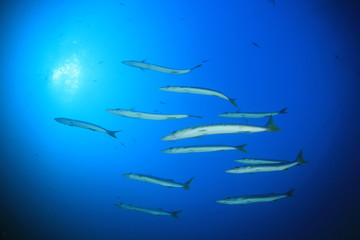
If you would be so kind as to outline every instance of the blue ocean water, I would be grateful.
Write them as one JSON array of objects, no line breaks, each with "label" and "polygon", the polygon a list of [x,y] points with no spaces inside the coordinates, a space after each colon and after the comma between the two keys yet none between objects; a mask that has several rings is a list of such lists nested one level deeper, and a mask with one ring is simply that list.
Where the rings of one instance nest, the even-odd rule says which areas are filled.
[{"label": "blue ocean water", "polygon": [[[359,174],[359,111],[360,51],[359,6],[356,1],[321,0],[309,1],[256,0],[252,1],[176,1],[154,0],[25,1],[19,0],[1,4],[1,93],[0,228],[1,239],[297,239],[360,239]],[[282,129],[276,132],[221,134],[168,142],[159,139],[175,130],[204,124],[235,123],[264,126],[268,119],[230,119],[218,117],[219,113],[236,111],[251,112],[278,111],[286,107],[288,112],[274,117],[275,124]],[[245,157],[278,159],[294,161],[301,148],[308,163],[285,171],[250,174],[228,174],[225,170],[241,165],[232,160]],[[273,202],[235,206],[218,204],[216,200],[235,196],[286,192],[295,188],[294,196]],[[159,151],[170,147],[202,144],[247,145],[248,153],[229,151],[205,153],[167,154]],[[156,121],[126,118],[109,114],[105,110],[116,108],[156,113],[200,115],[204,117],[164,121]],[[218,97],[164,92],[157,88],[171,85],[211,88],[235,98],[239,108]],[[130,171],[184,182],[195,176],[189,190],[173,188],[132,180],[121,175]],[[187,74],[175,75],[139,69],[121,64],[126,60],[134,60],[181,69],[203,65]],[[116,139],[102,133],[64,125],[54,121],[58,117],[76,119],[96,124],[110,130],[121,130]],[[114,203],[126,203],[171,211],[182,211],[177,219],[167,216],[157,216],[116,208]]]}]

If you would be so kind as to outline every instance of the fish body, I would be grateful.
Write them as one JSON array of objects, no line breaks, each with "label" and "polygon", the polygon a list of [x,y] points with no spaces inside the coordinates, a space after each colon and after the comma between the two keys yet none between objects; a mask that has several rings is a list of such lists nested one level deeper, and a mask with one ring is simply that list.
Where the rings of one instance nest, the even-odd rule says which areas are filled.
[{"label": "fish body", "polygon": [[262,118],[274,116],[281,114],[286,113],[287,108],[285,108],[277,112],[272,112],[254,113],[236,112],[228,112],[220,114],[217,115],[221,117],[234,118]]},{"label": "fish body", "polygon": [[133,205],[124,203],[120,203],[118,204],[114,204],[114,206],[125,209],[139,212],[146,213],[158,216],[171,216],[178,219],[179,217],[176,215],[178,214],[182,212],[183,211],[177,211],[171,212],[165,211],[161,209],[157,208],[150,208],[138,206]]},{"label": "fish body", "polygon": [[270,117],[269,121],[264,127],[241,124],[217,124],[197,126],[183,129],[175,131],[168,135],[162,138],[161,140],[168,141],[183,139],[188,138],[192,138],[207,135],[219,134],[234,133],[249,133],[262,132],[264,131],[273,132],[281,130],[274,123],[272,117]]},{"label": "fish body", "polygon": [[226,100],[233,104],[236,107],[238,107],[236,103],[234,98],[230,98],[224,94],[218,91],[210,89],[197,87],[177,86],[165,86],[167,87],[163,87],[159,88],[159,90],[171,92],[183,93],[198,94],[203,95],[214,96],[225,99]]},{"label": "fish body", "polygon": [[123,61],[122,63],[129,66],[136,67],[142,69],[146,69],[159,72],[171,74],[184,74],[189,72],[197,68],[202,66],[202,64],[200,64],[190,69],[176,69],[165,67],[160,66],[153,64],[147,63],[144,61]]},{"label": "fish body", "polygon": [[281,163],[285,164],[286,163],[290,163],[287,161],[277,160],[267,159],[263,159],[247,158],[241,158],[243,159],[238,159],[234,160],[234,161],[245,164],[277,164]]},{"label": "fish body", "polygon": [[175,187],[178,188],[183,188],[187,190],[189,190],[189,184],[190,184],[194,177],[191,178],[191,179],[184,183],[178,183],[173,180],[156,177],[148,175],[132,173],[127,173],[129,174],[121,174],[125,177],[136,180],[141,181],[147,182],[164,186],[171,188]]},{"label": "fish body", "polygon": [[102,132],[107,134],[115,138],[116,138],[115,133],[119,132],[122,130],[115,131],[111,131],[97,125],[90,123],[82,121],[72,119],[64,118],[53,118],[58,122],[69,126],[73,126],[88,129],[94,131]]},{"label": "fish body", "polygon": [[235,146],[217,145],[207,145],[191,146],[177,147],[173,147],[166,149],[165,149],[160,152],[176,154],[181,153],[186,153],[205,152],[223,151],[228,150],[236,150],[244,152],[248,152],[243,148],[248,144],[244,144],[244,145]]},{"label": "fish body", "polygon": [[247,165],[236,167],[232,169],[227,170],[224,172],[231,173],[246,173],[265,172],[278,171],[287,170],[292,167],[296,165],[300,165],[309,162],[305,160],[304,160],[302,155],[303,151],[301,150],[296,160],[292,162],[279,163],[269,164],[259,164]]},{"label": "fish body", "polygon": [[141,119],[152,120],[169,120],[180,119],[189,117],[193,117],[202,118],[199,116],[190,115],[184,114],[157,114],[141,112],[136,112],[131,110],[117,109],[108,109],[106,111],[112,114],[121,116],[125,117]]},{"label": "fish body", "polygon": [[280,199],[287,197],[292,197],[293,195],[293,191],[296,189],[294,189],[282,194],[275,194],[275,193],[256,195],[245,195],[237,197],[231,197],[215,201],[218,203],[232,205],[242,205],[254,203],[259,203],[266,202],[277,201]]}]

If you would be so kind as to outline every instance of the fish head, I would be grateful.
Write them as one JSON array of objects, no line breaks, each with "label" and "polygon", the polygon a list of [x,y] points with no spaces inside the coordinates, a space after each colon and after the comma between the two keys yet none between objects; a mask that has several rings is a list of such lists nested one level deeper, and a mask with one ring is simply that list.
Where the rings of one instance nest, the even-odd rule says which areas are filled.
[{"label": "fish head", "polygon": [[181,139],[181,132],[179,131],[173,131],[172,133],[162,138],[161,140],[167,141],[178,140],[176,139]]},{"label": "fish head", "polygon": [[131,173],[125,173],[127,174],[122,174],[122,176],[130,178],[129,177],[133,174]]},{"label": "fish head", "polygon": [[222,204],[227,204],[227,200],[225,199],[220,199],[222,200],[218,200],[215,202]]}]

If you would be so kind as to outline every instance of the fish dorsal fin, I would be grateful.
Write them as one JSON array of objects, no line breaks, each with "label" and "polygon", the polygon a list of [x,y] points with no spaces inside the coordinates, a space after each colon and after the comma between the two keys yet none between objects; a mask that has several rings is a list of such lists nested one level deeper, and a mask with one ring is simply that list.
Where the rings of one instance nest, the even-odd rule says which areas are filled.
[{"label": "fish dorsal fin", "polygon": [[144,59],[140,62],[145,63],[146,63],[146,60],[148,59]]}]

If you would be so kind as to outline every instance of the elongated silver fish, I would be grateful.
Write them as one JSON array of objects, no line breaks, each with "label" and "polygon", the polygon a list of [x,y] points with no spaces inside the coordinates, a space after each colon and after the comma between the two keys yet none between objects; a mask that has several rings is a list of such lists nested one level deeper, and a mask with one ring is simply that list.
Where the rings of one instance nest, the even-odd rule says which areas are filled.
[{"label": "elongated silver fish", "polygon": [[254,203],[258,203],[275,201],[275,202],[279,200],[280,199],[287,197],[292,197],[295,189],[294,189],[282,194],[278,194],[272,193],[268,194],[256,195],[246,195],[235,197],[230,197],[220,200],[215,201],[218,203],[224,204],[235,205],[242,205]]},{"label": "elongated silver fish", "polygon": [[148,175],[132,173],[127,173],[129,174],[121,174],[125,177],[136,180],[141,181],[152,183],[164,186],[171,188],[175,187],[179,188],[183,188],[187,190],[189,190],[189,185],[194,178],[193,176],[191,179],[184,183],[185,184],[175,182],[174,180],[166,179],[161,178]]},{"label": "elongated silver fish", "polygon": [[288,161],[276,160],[268,159],[264,159],[248,158],[241,158],[243,159],[238,159],[234,160],[234,161],[245,164],[276,164],[281,163],[286,164],[284,163],[289,163]]},{"label": "elongated silver fish", "polygon": [[175,131],[168,135],[162,138],[161,140],[169,141],[183,139],[188,138],[192,138],[207,135],[217,134],[234,133],[250,133],[266,131],[271,132],[279,131],[280,129],[274,123],[274,122],[271,116],[269,120],[265,127],[256,126],[241,124],[221,124],[205,125],[192,127],[179,130]]},{"label": "elongated silver fish", "polygon": [[73,126],[88,129],[94,131],[102,132],[107,134],[111,136],[112,137],[116,138],[115,133],[119,132],[122,130],[115,131],[111,131],[97,125],[90,123],[82,121],[72,119],[64,118],[55,118],[56,121],[63,124],[70,126]]},{"label": "elongated silver fish", "polygon": [[301,150],[297,157],[295,161],[291,162],[281,163],[267,164],[263,164],[247,165],[236,167],[232,169],[227,170],[224,172],[231,173],[248,173],[263,172],[278,171],[287,170],[291,167],[296,166],[294,165],[299,165],[309,162],[305,160],[304,160],[302,154],[303,156],[303,151]]},{"label": "elongated silver fish", "polygon": [[197,94],[204,95],[215,96],[227,100],[231,103],[236,107],[238,107],[236,103],[235,102],[235,98],[230,98],[224,94],[218,91],[210,89],[198,87],[177,86],[167,86],[165,87],[160,87],[159,90],[171,92],[184,93]]},{"label": "elongated silver fish", "polygon": [[176,69],[165,67],[160,66],[153,64],[147,63],[144,61],[123,61],[122,63],[130,66],[139,68],[143,70],[144,69],[148,69],[154,71],[171,74],[184,74],[189,72],[193,70],[202,66],[202,64],[200,64],[192,68],[188,69]]},{"label": "elongated silver fish", "polygon": [[237,146],[217,145],[205,145],[191,146],[177,147],[173,147],[166,149],[162,150],[161,152],[167,153],[171,153],[175,154],[180,153],[186,153],[205,152],[223,151],[228,150],[236,150],[248,153],[247,152],[244,148],[244,147],[248,145],[246,144]]},{"label": "elongated silver fish", "polygon": [[280,114],[286,113],[287,108],[284,108],[278,112],[274,112],[254,113],[236,112],[228,112],[220,114],[217,115],[221,117],[234,118],[262,118],[279,115]]},{"label": "elongated silver fish", "polygon": [[157,114],[141,112],[136,112],[131,110],[117,109],[108,109],[106,111],[112,114],[113,114],[125,117],[141,119],[152,120],[169,120],[180,119],[190,117],[202,118],[201,116],[197,116],[184,114]]},{"label": "elongated silver fish", "polygon": [[171,212],[165,211],[159,208],[150,208],[138,206],[133,205],[124,203],[120,203],[118,204],[114,204],[114,206],[125,209],[129,210],[134,211],[151,214],[154,215],[159,216],[163,215],[164,216],[171,216],[178,219],[179,217],[176,215],[178,214],[182,212],[183,211],[177,211]]}]

